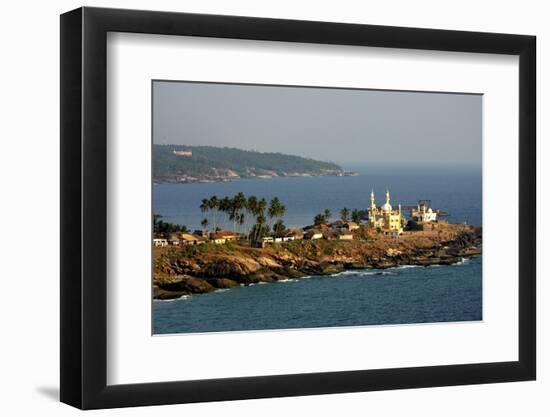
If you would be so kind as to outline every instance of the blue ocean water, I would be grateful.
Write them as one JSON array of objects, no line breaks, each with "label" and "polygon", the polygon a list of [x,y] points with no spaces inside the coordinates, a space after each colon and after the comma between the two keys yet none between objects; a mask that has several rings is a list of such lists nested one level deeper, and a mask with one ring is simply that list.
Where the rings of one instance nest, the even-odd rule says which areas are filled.
[{"label": "blue ocean water", "polygon": [[455,223],[465,222],[480,226],[482,222],[482,191],[481,172],[477,170],[453,169],[426,169],[412,168],[408,170],[404,168],[384,169],[364,169],[358,168],[359,176],[351,177],[305,177],[240,180],[226,183],[190,184],[157,184],[153,186],[153,207],[155,212],[162,215],[164,221],[186,225],[192,230],[200,228],[200,222],[206,216],[199,209],[201,200],[213,195],[222,196],[232,196],[239,192],[269,199],[277,196],[287,209],[284,219],[286,225],[290,227],[298,227],[313,223],[313,216],[327,208],[331,210],[334,219],[338,218],[341,209],[345,206],[349,209],[367,209],[369,201],[370,189],[374,190],[378,205],[383,204],[386,187],[391,191],[391,204],[416,205],[419,199],[430,199],[433,207],[449,212],[448,221]]},{"label": "blue ocean water", "polygon": [[[236,288],[203,295],[195,295],[171,301],[154,301],[153,306],[153,330],[155,334],[245,330],[302,328],[482,320],[482,257],[475,257],[453,266],[402,267],[383,270],[348,271],[332,276],[323,276]],[[303,226],[311,223],[315,214],[329,207],[335,220],[342,207],[365,209],[368,205],[370,190],[374,188],[378,204],[382,204],[386,187],[391,191],[391,204],[415,205],[418,199],[431,199],[433,207],[449,212],[448,220],[454,223],[465,222],[476,225],[482,224],[482,183],[480,171],[448,168],[434,169],[354,169],[361,174],[355,177],[276,178],[266,180],[243,180],[227,183],[193,184],[160,184],[153,187],[154,211],[163,215],[163,220],[186,225],[191,229],[200,228],[200,222],[205,216],[199,209],[201,199],[212,195],[231,196],[239,192],[268,199],[277,196],[288,209],[284,218],[286,226]]]},{"label": "blue ocean water", "polygon": [[307,328],[342,326],[423,323],[482,320],[482,257],[467,258],[462,263],[450,266],[410,267],[400,267],[383,270],[348,271],[330,276],[319,276],[237,288],[201,295],[196,295],[169,301],[154,301],[153,306],[154,334],[212,332],[246,330]]}]

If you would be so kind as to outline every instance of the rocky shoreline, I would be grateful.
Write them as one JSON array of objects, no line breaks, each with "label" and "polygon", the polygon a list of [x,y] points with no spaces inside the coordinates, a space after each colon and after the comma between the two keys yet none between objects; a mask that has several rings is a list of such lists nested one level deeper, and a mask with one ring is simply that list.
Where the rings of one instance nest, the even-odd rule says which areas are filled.
[{"label": "rocky shoreline", "polygon": [[482,239],[481,229],[466,225],[448,225],[446,229],[437,233],[425,232],[406,232],[396,240],[380,235],[362,235],[350,242],[325,240],[309,241],[303,240],[271,245],[265,248],[252,248],[244,243],[238,243],[223,245],[202,245],[183,248],[159,248],[154,252],[153,293],[155,299],[173,299],[188,295],[209,293],[218,290],[259,283],[299,278],[315,275],[332,275],[346,270],[363,269],[384,269],[406,265],[426,266],[439,265],[450,265],[461,262],[463,258],[481,255]]},{"label": "rocky shoreline", "polygon": [[253,172],[240,173],[230,170],[217,170],[212,173],[207,175],[197,176],[182,174],[173,176],[153,177],[153,184],[181,184],[206,183],[229,182],[250,179],[270,179],[278,177],[286,178],[303,177],[315,177],[334,176],[341,177],[358,176],[358,173],[351,171],[339,170],[315,172],[281,172],[269,171],[257,173]]}]

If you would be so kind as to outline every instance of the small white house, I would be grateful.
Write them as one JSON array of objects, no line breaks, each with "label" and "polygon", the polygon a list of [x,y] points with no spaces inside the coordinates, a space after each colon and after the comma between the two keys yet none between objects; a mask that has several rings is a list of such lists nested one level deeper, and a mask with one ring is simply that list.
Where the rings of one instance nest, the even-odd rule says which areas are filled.
[{"label": "small white house", "polygon": [[315,230],[310,230],[304,234],[304,239],[311,240],[321,239],[323,238],[323,234],[321,231]]},{"label": "small white house", "polygon": [[353,222],[348,222],[344,224],[344,227],[348,229],[350,232],[355,230],[359,229],[359,225],[357,223]]},{"label": "small white house", "polygon": [[339,232],[341,233],[337,233],[337,236],[336,234],[338,240],[353,240],[353,234],[349,232]]},{"label": "small white house", "polygon": [[153,245],[156,247],[164,247],[168,246],[168,242],[167,239],[161,238],[154,238],[153,241]]}]

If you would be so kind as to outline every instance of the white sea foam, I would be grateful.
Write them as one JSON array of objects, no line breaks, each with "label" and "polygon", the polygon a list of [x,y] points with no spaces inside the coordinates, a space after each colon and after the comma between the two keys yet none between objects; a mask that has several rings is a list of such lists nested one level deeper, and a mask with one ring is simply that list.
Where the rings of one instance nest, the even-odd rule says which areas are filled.
[{"label": "white sea foam", "polygon": [[366,276],[377,276],[398,275],[394,272],[392,272],[385,270],[384,271],[378,270],[347,270],[342,272],[330,275],[332,277]]},{"label": "white sea foam", "polygon": [[183,295],[181,296],[176,298],[166,299],[154,299],[153,302],[172,302],[178,300],[183,300],[191,298],[191,295]]},{"label": "white sea foam", "polygon": [[470,260],[467,258],[462,257],[457,263],[453,264],[454,265],[456,266],[463,265],[469,262]]},{"label": "white sea foam", "polygon": [[224,288],[222,289],[217,289],[213,292],[217,293],[224,292],[229,290],[228,288]]},{"label": "white sea foam", "polygon": [[417,265],[401,265],[394,268],[397,269],[404,269],[417,268],[421,266]]},{"label": "white sea foam", "polygon": [[292,282],[296,282],[299,280],[297,279],[282,279],[284,280],[279,280],[276,282],[285,283]]},{"label": "white sea foam", "polygon": [[347,270],[338,273],[332,274],[329,276],[336,277],[349,276],[353,276],[362,274],[363,273],[357,270]]}]

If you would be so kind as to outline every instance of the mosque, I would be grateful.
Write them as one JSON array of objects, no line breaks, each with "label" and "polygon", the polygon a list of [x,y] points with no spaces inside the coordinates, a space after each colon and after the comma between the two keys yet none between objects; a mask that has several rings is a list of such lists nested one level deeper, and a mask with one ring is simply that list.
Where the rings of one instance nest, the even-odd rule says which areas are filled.
[{"label": "mosque", "polygon": [[386,190],[386,202],[380,207],[376,207],[374,193],[371,189],[370,200],[370,204],[368,210],[368,225],[374,228],[379,228],[383,231],[388,233],[392,232],[403,233],[403,225],[406,224],[406,220],[404,216],[402,216],[401,210],[401,206],[399,203],[397,211],[393,209],[390,203],[390,195],[389,190]]}]

